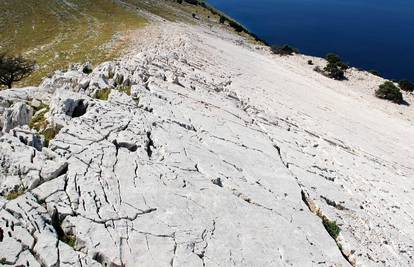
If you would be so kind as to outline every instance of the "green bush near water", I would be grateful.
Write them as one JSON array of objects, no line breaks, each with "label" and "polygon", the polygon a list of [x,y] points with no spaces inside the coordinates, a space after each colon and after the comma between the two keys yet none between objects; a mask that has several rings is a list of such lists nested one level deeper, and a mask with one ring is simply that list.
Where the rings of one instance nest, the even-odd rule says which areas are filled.
[{"label": "green bush near water", "polygon": [[298,54],[299,52],[300,51],[296,48],[292,47],[288,45],[279,46],[275,45],[274,45],[272,46],[271,47],[271,51],[275,54],[282,55],[280,56],[289,55]]},{"label": "green bush near water", "polygon": [[376,90],[375,95],[379,98],[389,100],[395,103],[399,104],[403,102],[403,98],[402,94],[400,90],[397,86],[395,86],[393,82],[387,81],[380,85],[379,88]]},{"label": "green bush near water", "polygon": [[398,82],[400,89],[401,87],[401,90],[409,92],[414,92],[414,84],[407,80],[401,80]]}]

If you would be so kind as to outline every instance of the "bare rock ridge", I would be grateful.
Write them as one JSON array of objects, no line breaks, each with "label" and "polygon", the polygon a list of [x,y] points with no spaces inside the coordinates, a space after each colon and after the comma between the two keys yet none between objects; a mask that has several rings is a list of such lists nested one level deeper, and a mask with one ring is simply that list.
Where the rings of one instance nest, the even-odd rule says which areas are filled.
[{"label": "bare rock ridge", "polygon": [[[355,70],[349,70],[349,80],[344,82],[331,80],[313,71],[306,63],[309,57],[299,55],[283,58],[272,56],[267,48],[251,44],[241,37],[217,28],[159,23],[142,30],[136,37],[135,51],[121,59],[99,65],[89,74],[83,73],[83,65],[64,72],[57,72],[37,87],[0,91],[1,134],[0,141],[0,249],[0,264],[7,266],[339,266],[409,266],[414,264],[413,195],[414,132],[412,106],[398,107],[404,114],[392,111],[390,103],[377,100],[362,90],[381,83],[381,79]],[[35,127],[49,130],[39,135]]]}]

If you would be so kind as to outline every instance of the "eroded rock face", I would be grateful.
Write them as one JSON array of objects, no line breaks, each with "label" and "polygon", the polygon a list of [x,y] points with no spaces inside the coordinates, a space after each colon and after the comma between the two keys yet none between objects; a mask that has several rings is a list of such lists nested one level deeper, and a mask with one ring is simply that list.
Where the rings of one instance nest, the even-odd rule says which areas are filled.
[{"label": "eroded rock face", "polygon": [[[47,116],[48,123],[62,128],[47,147],[40,150],[17,127],[0,137],[0,182],[1,188],[0,237],[0,257],[8,265],[55,266],[293,266],[412,265],[412,231],[402,237],[398,232],[409,227],[409,218],[396,222],[396,217],[412,210],[411,205],[401,187],[393,188],[386,184],[404,181],[409,189],[412,182],[405,179],[414,173],[409,165],[413,161],[410,155],[396,163],[364,143],[369,137],[377,137],[375,123],[351,143],[348,135],[344,135],[337,129],[361,129],[354,116],[345,116],[347,108],[336,101],[344,97],[329,90],[337,81],[323,80],[315,84],[314,74],[293,61],[285,62],[247,44],[240,38],[225,32],[214,33],[202,28],[165,24],[145,31],[137,52],[116,62],[108,62],[98,66],[88,75],[79,70],[56,74],[39,86],[50,109]],[[324,227],[321,218],[335,220],[342,230],[337,239],[332,238]],[[111,89],[107,100],[93,99],[96,90]],[[378,111],[373,111],[379,117],[400,131],[398,124]],[[370,111],[349,100],[360,113]],[[392,154],[396,142],[384,148]],[[315,96],[306,94],[309,84]],[[375,194],[393,202],[380,201]],[[400,208],[386,212],[390,205]],[[130,86],[131,96],[124,90]]]},{"label": "eroded rock face", "polygon": [[12,129],[18,126],[28,125],[33,114],[33,111],[31,107],[26,104],[22,102],[18,102],[14,104],[9,108],[6,108],[3,113],[3,124],[2,131],[6,133],[7,133]]}]

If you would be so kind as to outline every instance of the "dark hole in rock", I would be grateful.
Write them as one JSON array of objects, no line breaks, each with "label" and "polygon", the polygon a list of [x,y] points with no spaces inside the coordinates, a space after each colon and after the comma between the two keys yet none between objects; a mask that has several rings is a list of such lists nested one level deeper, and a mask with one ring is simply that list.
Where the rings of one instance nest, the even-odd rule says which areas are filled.
[{"label": "dark hole in rock", "polygon": [[89,65],[85,65],[82,70],[83,73],[88,74],[92,73],[92,71],[93,71],[91,66]]},{"label": "dark hole in rock", "polygon": [[84,103],[84,100],[79,100],[72,114],[73,119],[74,118],[83,116],[87,111],[88,105],[87,103]]},{"label": "dark hole in rock", "polygon": [[211,182],[216,185],[220,187],[224,187],[223,186],[222,182],[220,178],[216,178],[218,179],[212,179]]},{"label": "dark hole in rock", "polygon": [[62,240],[65,235],[65,234],[61,226],[61,224],[63,220],[64,219],[60,218],[58,211],[55,209],[51,217],[51,223],[57,234],[59,240]]},{"label": "dark hole in rock", "polygon": [[[98,252],[97,253],[93,255],[92,259],[96,261],[101,264],[101,265],[105,267],[108,266],[109,266],[107,260],[106,261],[105,256]],[[116,266],[118,265],[114,265],[112,266]]]},{"label": "dark hole in rock", "polygon": [[132,143],[124,142],[120,142],[118,143],[116,139],[115,141],[114,139],[113,144],[116,146],[117,150],[122,147],[127,149],[131,152],[136,152],[138,147],[136,144]]},{"label": "dark hole in rock", "polygon": [[148,140],[146,144],[146,149],[145,149],[149,158],[151,158],[153,151],[152,152],[152,147],[155,148],[154,143],[151,137],[151,132],[147,132],[147,136]]},{"label": "dark hole in rock", "polygon": [[4,233],[1,227],[0,230],[0,242],[2,242],[4,237]]}]

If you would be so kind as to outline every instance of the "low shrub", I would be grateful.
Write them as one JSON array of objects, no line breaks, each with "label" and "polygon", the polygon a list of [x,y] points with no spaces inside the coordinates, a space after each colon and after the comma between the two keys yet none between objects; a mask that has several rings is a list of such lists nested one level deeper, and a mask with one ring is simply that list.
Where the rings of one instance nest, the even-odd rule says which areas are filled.
[{"label": "low shrub", "polygon": [[229,20],[229,26],[233,28],[235,31],[239,33],[245,31],[244,27],[242,26],[238,23],[232,20]]},{"label": "low shrub", "polygon": [[382,77],[380,73],[378,71],[374,70],[369,70],[368,72],[376,76],[381,77]]},{"label": "low shrub", "polygon": [[100,100],[107,101],[109,97],[109,95],[111,91],[111,89],[110,88],[106,88],[104,89],[98,90],[95,95],[95,98]]},{"label": "low shrub", "polygon": [[41,133],[43,134],[45,139],[45,144],[44,144],[47,148],[49,145],[50,141],[54,139],[59,132],[59,130],[57,128],[53,127],[48,127]]},{"label": "low shrub", "polygon": [[324,69],[324,74],[329,77],[338,80],[342,80],[346,79],[344,71],[349,68],[349,66],[341,61],[341,58],[337,55],[332,53],[328,53],[325,57],[325,58],[328,62],[325,68]]},{"label": "low shrub", "polygon": [[76,236],[67,234],[62,237],[62,241],[68,245],[73,248],[75,248],[76,242]]},{"label": "low shrub", "polygon": [[[34,129],[40,132],[42,129],[46,128],[47,124],[47,121],[45,116],[46,114],[49,110],[49,106],[45,105],[41,107],[43,110],[39,113],[32,117],[31,121],[29,123],[29,127],[32,129]],[[40,109],[36,111],[40,111],[42,109]]]},{"label": "low shrub", "polygon": [[299,50],[288,45],[280,46],[275,45],[271,46],[271,51],[275,54],[282,55],[280,56],[289,55],[293,55],[294,53],[298,54],[299,52]]},{"label": "low shrub", "polygon": [[414,90],[414,84],[407,80],[401,80],[398,82],[400,89],[401,87],[401,90],[409,92],[413,92]]},{"label": "low shrub", "polygon": [[312,60],[309,60],[307,61],[308,65],[313,65],[314,64]]},{"label": "low shrub", "polygon": [[343,80],[345,79],[345,75],[344,70],[343,70],[334,63],[330,63],[330,61],[324,69],[325,72],[327,76],[336,80]]},{"label": "low shrub", "polygon": [[325,228],[331,237],[336,240],[339,235],[340,231],[340,229],[338,225],[337,226],[336,221],[331,221],[325,217],[323,217],[322,221]]},{"label": "low shrub", "polygon": [[389,100],[393,102],[398,104],[403,102],[403,98],[402,94],[400,90],[397,86],[395,86],[393,82],[387,81],[380,85],[379,87],[376,91],[375,93],[376,97],[383,99]]},{"label": "low shrub", "polygon": [[226,20],[226,18],[225,17],[221,15],[219,19],[219,23],[222,24],[224,24]]},{"label": "low shrub", "polygon": [[25,189],[20,189],[18,190],[12,191],[8,193],[5,197],[8,201],[13,200],[17,198],[25,193]]},{"label": "low shrub", "polygon": [[342,70],[345,70],[349,68],[350,67],[346,64],[342,62],[341,58],[337,55],[332,53],[328,53],[325,58],[328,62],[328,64],[332,64],[330,65],[335,66],[338,68]]}]

